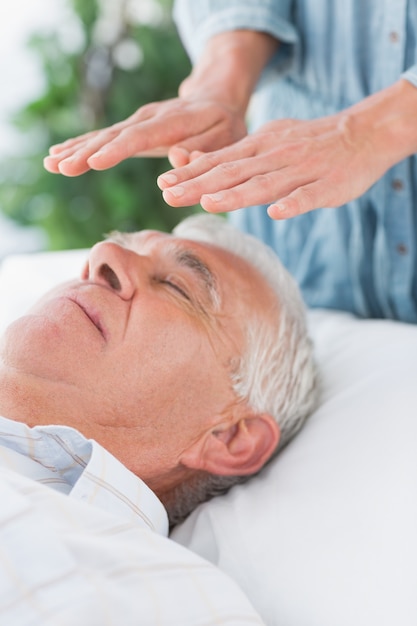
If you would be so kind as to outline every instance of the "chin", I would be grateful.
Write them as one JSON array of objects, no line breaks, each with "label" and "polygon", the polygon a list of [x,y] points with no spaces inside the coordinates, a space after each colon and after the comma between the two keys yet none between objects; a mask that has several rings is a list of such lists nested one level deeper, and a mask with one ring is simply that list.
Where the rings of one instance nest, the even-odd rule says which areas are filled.
[{"label": "chin", "polygon": [[80,363],[85,363],[85,355],[81,354],[79,347],[89,345],[79,339],[75,341],[76,334],[62,324],[58,324],[48,317],[30,314],[11,323],[4,332],[0,345],[0,355],[5,366],[14,368],[20,372],[46,379],[65,381],[71,384],[75,384],[80,376]]}]

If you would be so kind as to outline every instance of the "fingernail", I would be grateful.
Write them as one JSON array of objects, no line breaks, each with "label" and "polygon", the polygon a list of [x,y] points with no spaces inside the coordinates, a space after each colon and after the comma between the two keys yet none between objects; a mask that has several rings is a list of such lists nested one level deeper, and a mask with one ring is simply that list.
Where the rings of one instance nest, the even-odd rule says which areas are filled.
[{"label": "fingernail", "polygon": [[272,204],[268,206],[267,210],[267,214],[273,219],[279,219],[281,216],[284,217],[284,215],[287,211],[286,208],[284,204],[276,203],[278,204]]},{"label": "fingernail", "polygon": [[90,156],[89,159],[93,158],[93,159],[97,157],[101,157],[102,155],[106,154],[107,150],[104,148],[103,148],[98,151]]},{"label": "fingernail", "polygon": [[283,213],[287,210],[285,205],[280,203],[274,203],[269,206],[269,210],[270,209],[275,213]]},{"label": "fingernail", "polygon": [[176,186],[168,189],[165,191],[167,192],[176,198],[181,197],[184,193],[184,187],[180,186]]},{"label": "fingernail", "polygon": [[173,185],[178,181],[178,177],[174,174],[164,174],[159,177],[159,180],[169,185]]},{"label": "fingernail", "polygon": [[221,192],[216,192],[218,193],[210,194],[204,194],[204,198],[206,198],[212,201],[213,202],[218,202],[223,200],[224,198],[224,194]]}]

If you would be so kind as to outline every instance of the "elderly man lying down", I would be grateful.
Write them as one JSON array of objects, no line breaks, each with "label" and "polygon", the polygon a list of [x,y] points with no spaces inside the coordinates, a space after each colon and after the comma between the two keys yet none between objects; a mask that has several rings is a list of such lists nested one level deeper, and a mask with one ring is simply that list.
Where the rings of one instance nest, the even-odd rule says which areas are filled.
[{"label": "elderly man lying down", "polygon": [[304,308],[296,287],[273,253],[252,237],[237,232],[221,218],[199,214],[182,222],[171,235],[154,231],[125,234],[117,233],[93,247],[80,279],[55,287],[26,315],[7,327],[0,345],[0,545],[0,617],[8,624],[104,624],[190,624],[205,623],[240,624],[261,622],[241,592],[220,571],[166,538],[169,523],[177,524],[199,504],[258,471],[296,433],[315,404],[316,377],[311,343],[307,334]]}]

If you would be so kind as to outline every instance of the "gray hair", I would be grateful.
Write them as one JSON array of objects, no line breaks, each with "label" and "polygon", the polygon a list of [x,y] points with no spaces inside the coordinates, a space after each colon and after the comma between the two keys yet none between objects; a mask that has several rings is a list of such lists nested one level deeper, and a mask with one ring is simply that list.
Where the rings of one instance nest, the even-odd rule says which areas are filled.
[{"label": "gray hair", "polygon": [[[313,346],[307,330],[306,310],[298,287],[275,253],[260,240],[233,227],[222,217],[206,214],[197,214],[183,220],[173,231],[174,236],[216,245],[246,260],[262,275],[277,296],[276,323],[271,322],[270,318],[259,319],[259,315],[248,315],[246,334],[246,346],[237,366],[231,374],[233,387],[238,397],[245,400],[251,408],[260,413],[266,412],[273,416],[280,428],[281,436],[276,452],[282,449],[298,431],[314,408],[317,400],[317,372],[313,354]],[[194,480],[185,483],[174,492],[166,504],[171,523],[177,523],[193,510],[197,504],[226,491],[233,485],[245,481],[247,477],[216,476],[201,472]]]}]

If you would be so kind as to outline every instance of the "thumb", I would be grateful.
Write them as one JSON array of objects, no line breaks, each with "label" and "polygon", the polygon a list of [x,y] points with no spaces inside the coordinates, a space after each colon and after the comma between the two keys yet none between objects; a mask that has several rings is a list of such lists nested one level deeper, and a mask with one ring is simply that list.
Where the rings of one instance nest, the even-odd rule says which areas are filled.
[{"label": "thumb", "polygon": [[205,154],[203,151],[195,150],[193,151],[192,151],[189,157],[189,161],[190,163],[197,159],[201,156]]},{"label": "thumb", "polygon": [[224,130],[220,127],[211,128],[204,132],[197,135],[192,136],[170,148],[168,153],[168,157],[174,168],[181,167],[188,164],[203,153],[211,152],[222,148],[230,142],[225,141]]},{"label": "thumb", "polygon": [[187,165],[190,161],[190,152],[184,147],[180,145],[176,145],[169,149],[168,154],[168,158],[171,164],[174,168],[178,168]]}]

